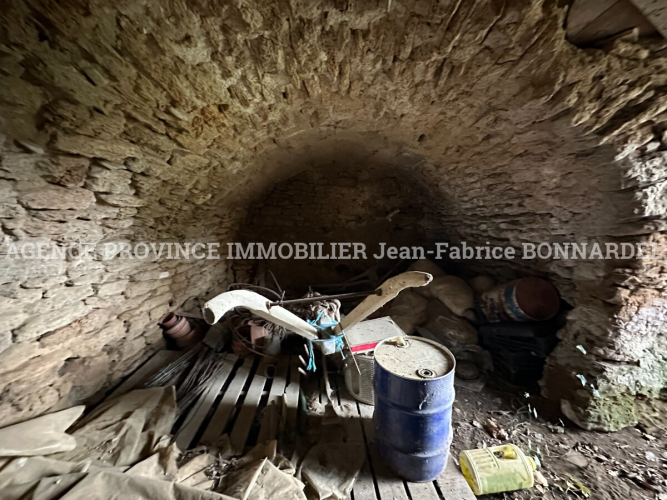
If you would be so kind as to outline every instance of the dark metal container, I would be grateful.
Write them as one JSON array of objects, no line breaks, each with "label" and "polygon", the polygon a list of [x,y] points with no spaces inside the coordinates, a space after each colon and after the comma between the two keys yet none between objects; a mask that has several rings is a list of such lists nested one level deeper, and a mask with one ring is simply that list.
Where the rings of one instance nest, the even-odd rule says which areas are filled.
[{"label": "dark metal container", "polygon": [[419,337],[403,337],[405,346],[396,338],[384,340],[375,348],[375,371],[374,378],[375,408],[374,417],[378,447],[381,455],[396,474],[409,482],[428,482],[438,477],[446,466],[452,437],[451,416],[455,393],[454,388],[455,358],[450,351],[438,343]]},{"label": "dark metal container", "polygon": [[483,314],[486,320],[490,322],[511,321],[541,321],[550,319],[556,315],[560,307],[560,299],[557,289],[549,282],[543,279],[535,277],[524,278],[502,285],[496,286],[482,293],[477,304],[479,309]]}]

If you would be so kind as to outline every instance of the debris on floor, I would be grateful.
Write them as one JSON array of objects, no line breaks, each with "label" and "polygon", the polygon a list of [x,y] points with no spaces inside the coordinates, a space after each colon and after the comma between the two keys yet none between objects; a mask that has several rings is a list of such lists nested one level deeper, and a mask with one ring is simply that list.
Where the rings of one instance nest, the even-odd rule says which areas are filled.
[{"label": "debris on floor", "polygon": [[[176,457],[180,452],[171,442],[171,432],[176,416],[175,388],[170,386],[137,390],[107,401],[76,423],[68,433],[65,450],[58,446],[46,446],[41,449],[42,456],[17,456],[15,451],[1,450],[0,455],[16,457],[4,462],[0,469],[0,484],[3,499],[34,499],[46,500],[60,498],[74,499],[105,498],[153,498],[198,500],[226,498],[218,494],[203,492],[190,486],[199,486],[175,482],[177,474]],[[30,430],[54,420],[58,422],[57,429],[64,431],[81,415],[83,408],[75,408],[40,417],[0,431]],[[29,436],[24,433],[18,436],[29,441]],[[26,452],[36,454],[35,447]]]},{"label": "debris on floor", "polygon": [[480,449],[462,451],[459,456],[462,472],[476,496],[507,492],[532,488],[534,484],[534,472],[537,468],[536,462],[530,457],[525,455],[521,449],[512,444]]},{"label": "debris on floor", "polygon": [[311,448],[305,457],[299,469],[299,474],[315,492],[317,500],[344,500],[348,498],[358,475],[365,461],[365,451],[363,445],[354,443],[326,443],[328,444],[317,445]]},{"label": "debris on floor", "polygon": [[508,433],[500,425],[496,420],[492,418],[488,418],[486,422],[483,426],[486,431],[494,438],[503,441],[507,441],[509,438]]},{"label": "debris on floor", "polygon": [[305,500],[306,496],[303,492],[304,484],[291,475],[282,471],[272,463],[269,459],[265,458],[231,474],[228,485],[223,491],[234,498],[242,500],[270,500],[276,498],[291,500]]},{"label": "debris on floor", "polygon": [[[509,352],[516,354],[524,374],[530,363],[519,356],[528,353],[542,363],[555,344],[556,320],[537,321],[536,311],[545,304],[553,306],[552,286],[544,280],[528,278],[497,286],[486,276],[467,281],[446,273],[431,261],[418,261],[408,271],[382,281],[374,291],[349,293],[339,299],[310,290],[298,299],[285,299],[285,291],[238,283],[203,305],[204,320],[212,326],[207,331],[193,315],[170,313],[161,318],[160,326],[185,352],[177,358],[165,357],[163,363],[136,381],[135,390],[107,400],[82,418],[83,406],[48,415],[0,431],[0,488],[17,498],[38,486],[41,500],[90,496],[91,488],[123,494],[189,500],[225,498],[261,500],[274,498],[332,500],[365,497],[366,488],[394,498],[427,496],[435,498],[444,481],[455,482],[461,499],[471,499],[473,494],[457,468],[445,470],[451,438],[448,416],[439,432],[437,454],[442,459],[408,471],[386,447],[411,427],[381,408],[372,421],[377,386],[388,400],[396,397],[396,385],[376,381],[378,346],[393,345],[394,375],[402,380],[418,380],[423,387],[446,380],[447,388],[423,395],[422,400],[404,401],[406,411],[427,408],[436,403],[434,393],[448,394],[434,410],[451,415],[454,385],[479,394],[495,368],[511,370]],[[468,426],[484,436],[461,456],[463,474],[475,470],[478,483],[470,482],[476,494],[510,491],[534,486],[541,493],[561,490],[590,497],[585,478],[579,479],[576,471],[533,470],[537,459],[553,456],[543,445],[542,433],[525,434],[525,422],[508,424],[499,413],[468,420]],[[585,448],[570,448],[559,454],[562,461],[583,471],[593,462],[610,460],[599,454],[590,455]],[[614,472],[646,490],[658,492],[659,480],[651,468],[626,473],[620,468]],[[502,480],[490,473],[477,451],[507,473]],[[532,422],[538,419],[536,408],[525,401],[518,414]],[[1,437],[29,433],[33,440],[17,445]],[[501,290],[515,290],[514,302],[495,303]],[[343,308],[344,300],[364,297],[356,307]],[[411,438],[424,444],[435,438],[431,435]],[[645,454],[647,463],[660,461],[656,454]],[[427,487],[409,482],[428,478]],[[529,456],[507,442],[518,442]],[[407,356],[414,347],[419,351],[414,359]],[[438,365],[441,354],[448,360]],[[27,431],[39,425],[39,432]]]},{"label": "debris on floor", "polygon": [[0,430],[0,457],[29,456],[38,456],[73,450],[76,446],[76,440],[71,435],[64,433],[82,414],[85,408],[84,406],[76,406],[71,408],[43,416],[7,427]]},{"label": "debris on floor", "polygon": [[304,491],[305,484],[295,477],[295,470],[289,460],[277,453],[276,448],[277,442],[273,440],[266,443],[258,445],[244,456],[234,462],[227,476],[221,484],[220,491],[235,498],[255,500],[270,500],[274,498],[293,500],[306,500]]},{"label": "debris on floor", "polygon": [[156,373],[143,383],[145,388],[175,386],[177,391],[176,395],[179,416],[186,412],[205,390],[208,386],[224,368],[225,364],[224,355],[217,353],[206,344],[202,343],[193,347],[180,357]]},{"label": "debris on floor", "polygon": [[158,323],[166,337],[174,341],[179,349],[185,349],[191,347],[201,340],[204,331],[203,326],[194,319],[182,315],[178,315],[172,312],[170,312],[161,317]]},{"label": "debris on floor", "polygon": [[173,386],[132,391],[120,397],[104,402],[80,422],[75,424],[71,434],[76,439],[76,449],[52,455],[54,459],[73,462],[88,460],[97,465],[104,466],[131,466],[164,448],[170,445],[169,436],[176,417],[176,396]]}]

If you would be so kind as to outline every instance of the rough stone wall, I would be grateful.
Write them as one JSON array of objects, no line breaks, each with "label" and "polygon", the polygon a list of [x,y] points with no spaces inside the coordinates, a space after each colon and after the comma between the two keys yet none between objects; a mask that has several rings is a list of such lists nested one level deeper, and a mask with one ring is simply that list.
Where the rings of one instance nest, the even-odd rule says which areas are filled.
[{"label": "rough stone wall", "polygon": [[[260,264],[274,272],[283,287],[339,283],[367,271],[369,267],[379,263],[389,267],[396,264],[386,257],[379,260],[373,257],[381,251],[380,243],[396,246],[414,246],[428,241],[427,229],[434,226],[437,200],[431,199],[432,189],[420,184],[415,176],[406,168],[424,160],[422,156],[416,154],[402,155],[400,150],[394,151],[394,156],[388,156],[390,146],[381,143],[371,134],[364,134],[363,141],[344,140],[340,137],[315,158],[290,158],[289,162],[304,162],[305,171],[280,183],[253,203],[243,226],[243,238],[244,242],[280,243],[284,242],[321,243],[324,255],[331,254],[330,243],[364,243],[365,249],[354,258],[338,258],[331,260],[278,259]],[[234,269],[250,264],[235,262]],[[323,139],[319,146],[327,144],[331,140]],[[382,151],[383,158],[378,158],[377,151]],[[354,255],[354,248],[350,248],[350,255]]]},{"label": "rough stone wall", "polygon": [[[624,39],[602,50],[581,51],[564,42],[563,13],[552,1],[525,0],[417,1],[198,1],[7,0],[0,15],[0,100],[2,233],[16,242],[39,237],[63,243],[71,241],[234,239],[247,207],[278,183],[322,162],[307,160],[328,155],[344,160],[337,137],[363,147],[370,132],[375,138],[368,156],[372,165],[396,165],[430,191],[428,238],[517,245],[524,241],[593,241],[654,239],[664,245],[664,143],[666,63],[661,46],[643,47]],[[157,340],[153,320],[169,305],[223,286],[230,277],[223,261],[136,263],[90,259],[50,271],[4,260],[2,333],[0,423],[8,423],[41,413],[80,386],[86,395],[112,381],[149,353],[145,346]],[[545,377],[545,394],[563,400],[574,420],[610,430],[633,422],[636,395],[656,396],[665,385],[663,272],[661,264],[551,261],[508,263],[515,271],[548,273],[575,308]],[[87,367],[109,365],[93,383]],[[585,375],[594,385],[583,387],[576,375]],[[585,345],[586,357],[575,347]]]}]

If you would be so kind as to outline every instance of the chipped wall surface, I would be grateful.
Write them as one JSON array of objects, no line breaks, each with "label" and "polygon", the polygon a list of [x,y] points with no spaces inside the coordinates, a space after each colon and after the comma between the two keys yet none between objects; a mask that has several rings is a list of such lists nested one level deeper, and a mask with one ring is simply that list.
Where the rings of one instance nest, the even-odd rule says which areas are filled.
[{"label": "chipped wall surface", "polygon": [[[6,255],[8,242],[214,241],[223,243],[244,237],[244,220],[257,229],[256,208],[302,174],[304,190],[322,180],[340,183],[323,200],[350,195],[357,202],[332,204],[346,227],[394,206],[415,216],[414,238],[514,245],[529,242],[635,241],[653,239],[664,246],[665,178],[664,142],[666,63],[661,46],[621,40],[600,50],[580,50],[564,42],[563,11],[548,1],[208,1],[7,0],[0,15],[0,218]],[[225,261],[105,260],[94,256],[55,262],[1,260],[0,381],[0,424],[8,424],[90,396],[113,383],[161,344],[155,321],[166,309],[194,303],[189,298],[220,292],[232,277]],[[612,430],[634,422],[636,395],[657,396],[665,385],[664,270],[660,263],[555,261],[475,264],[487,272],[539,273],[551,277],[574,308],[543,381],[545,395],[562,400],[567,412],[582,425]],[[383,168],[421,194],[410,204],[403,193],[374,207],[367,194],[395,193],[395,186],[381,186]],[[296,202],[297,191],[276,211],[304,230],[311,214]],[[397,237],[394,224],[382,224],[377,234]],[[368,175],[355,192],[355,181],[365,169]],[[576,375],[584,375],[593,385],[583,387]],[[323,210],[318,217],[337,220]]]}]

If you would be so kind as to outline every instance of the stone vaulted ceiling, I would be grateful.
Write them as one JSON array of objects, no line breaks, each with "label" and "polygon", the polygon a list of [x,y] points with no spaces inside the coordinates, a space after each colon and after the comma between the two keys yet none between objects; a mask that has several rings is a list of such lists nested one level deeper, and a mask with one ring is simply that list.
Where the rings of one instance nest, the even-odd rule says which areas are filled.
[{"label": "stone vaulted ceiling", "polygon": [[[665,142],[667,65],[664,42],[637,43],[631,35],[596,49],[580,50],[566,42],[562,25],[565,13],[554,1],[396,1],[191,1],[6,0],[0,19],[0,223],[6,243],[43,239],[59,243],[134,240],[197,240],[226,242],[238,239],[248,209],[282,181],[316,168],[322,172],[353,157],[359,170],[380,179],[385,166],[426,188],[427,218],[420,222],[425,237],[516,245],[529,241],[651,241],[664,246]],[[232,278],[224,261],[103,262],[93,257],[48,268],[38,263],[2,259],[2,309],[9,312],[0,321],[0,422],[7,424],[33,416],[64,402],[86,399],[124,374],[155,349],[161,334],[154,322],[168,307],[181,306],[191,298],[220,292]],[[560,400],[571,418],[585,426],[615,430],[634,421],[636,395],[658,396],[667,383],[663,264],[659,262],[524,262],[522,271],[549,275],[574,307],[543,381],[545,395]],[[585,375],[599,394],[582,385],[576,375]]]}]

